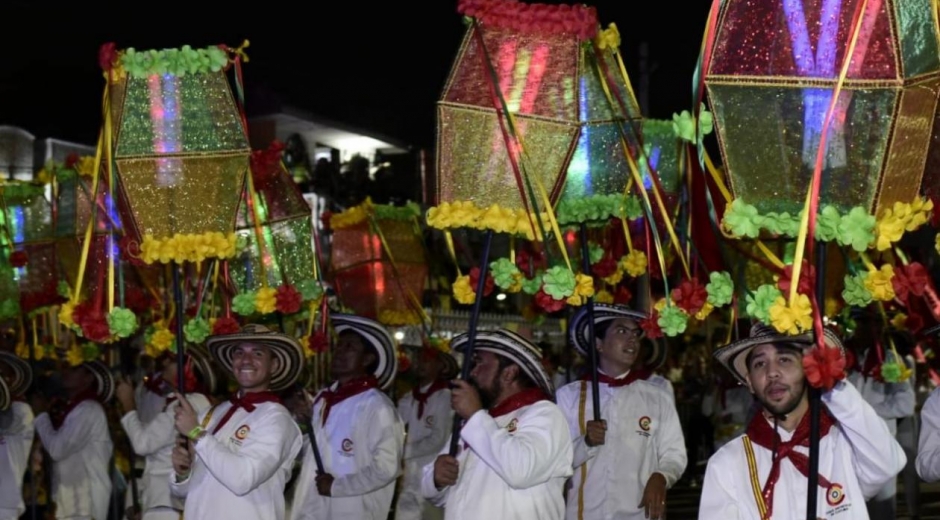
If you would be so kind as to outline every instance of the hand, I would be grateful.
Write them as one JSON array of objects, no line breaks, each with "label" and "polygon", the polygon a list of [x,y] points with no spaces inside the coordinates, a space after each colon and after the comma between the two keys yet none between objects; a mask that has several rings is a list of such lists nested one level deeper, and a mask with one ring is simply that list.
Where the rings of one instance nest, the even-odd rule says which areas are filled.
[{"label": "hand", "polygon": [[605,444],[607,427],[605,419],[600,421],[587,421],[586,425],[585,442],[589,447],[599,446]]},{"label": "hand", "polygon": [[297,422],[304,424],[310,424],[312,420],[312,416],[313,402],[311,397],[304,389],[299,392],[299,398],[294,401],[294,405],[291,410],[295,417]]},{"label": "hand", "polygon": [[141,520],[141,512],[139,507],[132,507],[134,506],[126,508],[125,515],[128,520]]},{"label": "hand", "polygon": [[456,458],[448,455],[441,455],[435,460],[434,467],[434,473],[433,475],[435,487],[439,490],[456,483],[459,473],[459,464]]},{"label": "hand", "polygon": [[177,438],[177,443],[173,450],[171,459],[173,464],[174,471],[181,481],[189,476],[194,458],[194,453],[188,439]]},{"label": "hand", "polygon": [[181,393],[178,397],[178,401],[179,405],[176,410],[175,415],[175,423],[177,431],[182,435],[186,436],[198,425],[196,413],[192,406]]},{"label": "hand", "polygon": [[125,413],[136,410],[136,406],[134,394],[134,389],[130,382],[127,378],[119,378],[115,390],[115,395]]},{"label": "hand", "polygon": [[451,392],[451,399],[452,407],[459,416],[466,420],[482,408],[482,403],[476,388],[466,381],[462,380],[453,380],[454,387]]},{"label": "hand", "polygon": [[665,510],[666,488],[666,478],[660,473],[653,473],[647,482],[642,499],[638,507],[645,508],[645,512],[646,518],[653,520],[659,520],[664,518]]},{"label": "hand", "polygon": [[318,473],[315,479],[318,492],[322,496],[331,496],[331,490],[334,478],[331,474],[325,473]]},{"label": "hand", "polygon": [[29,400],[29,404],[34,414],[38,416],[40,414],[48,411],[49,407],[49,400],[46,396],[42,394],[37,392],[32,394]]}]

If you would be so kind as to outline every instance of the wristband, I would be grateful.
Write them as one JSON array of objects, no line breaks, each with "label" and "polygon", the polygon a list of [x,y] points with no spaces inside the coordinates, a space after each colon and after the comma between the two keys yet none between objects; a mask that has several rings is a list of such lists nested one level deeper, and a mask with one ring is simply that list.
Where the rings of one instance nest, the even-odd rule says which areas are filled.
[{"label": "wristband", "polygon": [[187,437],[192,440],[196,440],[197,439],[199,435],[205,431],[201,426],[197,425],[187,434]]}]

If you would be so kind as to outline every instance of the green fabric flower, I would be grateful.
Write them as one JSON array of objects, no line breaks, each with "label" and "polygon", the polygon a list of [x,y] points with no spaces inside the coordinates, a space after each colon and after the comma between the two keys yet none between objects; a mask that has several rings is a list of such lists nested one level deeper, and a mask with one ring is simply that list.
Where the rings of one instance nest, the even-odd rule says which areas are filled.
[{"label": "green fabric flower", "polygon": [[605,252],[603,248],[598,245],[593,243],[589,243],[589,260],[592,265],[597,263],[602,260]]},{"label": "green fabric flower", "polygon": [[20,312],[19,300],[12,298],[8,298],[0,302],[0,319],[9,319],[18,316]]},{"label": "green fabric flower", "polygon": [[674,113],[673,116],[673,129],[676,136],[680,139],[690,142],[695,142],[695,125],[694,118],[688,110],[683,110],[680,114]]},{"label": "green fabric flower", "polygon": [[201,317],[198,317],[188,321],[184,327],[184,336],[187,341],[194,344],[200,344],[209,336],[211,329],[207,321]]},{"label": "green fabric flower", "polygon": [[841,217],[837,209],[831,205],[827,205],[817,217],[816,226],[816,238],[824,242],[829,242],[836,239],[839,234],[839,226],[841,221]]},{"label": "green fabric flower", "polygon": [[109,313],[106,318],[111,334],[121,338],[126,338],[130,336],[137,330],[138,322],[135,313],[129,309],[121,307],[115,307]]},{"label": "green fabric flower", "polygon": [[712,132],[714,127],[714,121],[713,114],[709,111],[705,109],[704,103],[702,103],[700,108],[699,119],[699,127],[700,135],[704,137]]},{"label": "green fabric flower", "polygon": [[421,215],[420,207],[414,203],[409,203],[405,206],[394,206],[381,204],[373,206],[375,216],[377,220],[410,220]]},{"label": "green fabric flower", "polygon": [[769,323],[769,310],[778,298],[783,296],[781,292],[775,285],[766,284],[761,286],[752,294],[747,296],[746,301],[746,310],[749,315],[764,323]]},{"label": "green fabric flower", "polygon": [[640,218],[643,214],[643,209],[639,197],[635,195],[631,195],[625,200],[624,214],[630,221]]},{"label": "green fabric flower", "polygon": [[57,287],[57,294],[64,298],[71,298],[71,290],[69,285],[65,280],[58,282]]},{"label": "green fabric flower", "polygon": [[901,373],[902,373],[900,365],[894,361],[886,361],[881,366],[881,375],[885,382],[890,383],[896,383],[900,381]]},{"label": "green fabric flower", "polygon": [[657,323],[667,336],[674,337],[686,331],[688,320],[688,315],[684,313],[681,309],[674,305],[667,305],[660,313]]},{"label": "green fabric flower", "polygon": [[623,196],[618,194],[610,195],[595,195],[586,197],[568,198],[561,201],[558,206],[557,213],[557,220],[560,225],[568,225],[600,221],[605,222],[610,218],[620,216],[623,203]]},{"label": "green fabric flower", "polygon": [[233,298],[232,305],[233,312],[243,316],[249,316],[255,312],[256,304],[256,294],[254,291],[250,291],[239,294]]},{"label": "green fabric flower", "polygon": [[730,273],[723,272],[712,272],[709,276],[709,283],[705,286],[708,294],[707,301],[715,307],[719,307],[732,302],[734,287]]},{"label": "green fabric flower", "polygon": [[789,213],[785,212],[781,214],[774,212],[770,212],[763,216],[762,228],[776,235],[784,235],[784,229],[788,229],[790,217]]},{"label": "green fabric flower", "polygon": [[756,207],[745,203],[740,199],[735,199],[726,212],[724,218],[724,223],[733,235],[740,237],[756,238],[759,236],[764,217],[758,214]]},{"label": "green fabric flower", "polygon": [[560,300],[565,299],[573,294],[576,286],[576,279],[574,274],[568,268],[561,266],[556,266],[547,270],[543,276],[543,288],[544,292],[556,300]]},{"label": "green fabric flower", "polygon": [[844,278],[845,287],[842,293],[844,301],[851,306],[864,307],[872,302],[872,293],[865,287],[864,280],[867,274],[854,275],[856,276],[846,275]]},{"label": "green fabric flower", "polygon": [[855,207],[846,215],[842,217],[839,224],[837,237],[839,244],[845,246],[849,245],[856,251],[861,252],[865,251],[874,240],[874,231],[876,223],[876,218],[860,207]]},{"label": "green fabric flower", "polygon": [[93,343],[86,343],[81,347],[82,353],[82,358],[86,361],[90,361],[99,359],[101,353],[99,348],[97,344]]},{"label": "green fabric flower", "polygon": [[507,290],[517,282],[517,276],[522,273],[515,264],[507,258],[502,258],[490,263],[490,268],[495,284],[503,290]]},{"label": "green fabric flower", "polygon": [[522,282],[522,289],[526,294],[531,295],[535,295],[539,291],[542,286],[543,277],[543,273],[539,270],[532,279],[524,279]]},{"label": "green fabric flower", "polygon": [[300,293],[303,301],[313,301],[318,299],[323,295],[324,291],[323,287],[317,280],[311,279],[307,279],[296,284],[296,287]]}]

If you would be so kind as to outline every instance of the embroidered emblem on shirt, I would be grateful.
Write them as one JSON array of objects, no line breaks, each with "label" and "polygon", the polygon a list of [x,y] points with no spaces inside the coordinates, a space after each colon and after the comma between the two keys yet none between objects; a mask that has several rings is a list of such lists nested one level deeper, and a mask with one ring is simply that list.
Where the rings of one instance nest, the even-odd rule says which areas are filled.
[{"label": "embroidered emblem on shirt", "polygon": [[513,418],[507,426],[507,429],[509,433],[514,433],[517,429],[518,424],[518,420],[517,418]]},{"label": "embroidered emblem on shirt", "polygon": [[351,440],[347,438],[342,441],[341,450],[346,453],[351,453],[353,450],[354,445],[352,440],[351,442]]},{"label": "embroidered emblem on shirt", "polygon": [[648,432],[650,429],[651,421],[650,417],[646,416],[644,416],[640,418],[638,423],[640,428],[645,432]]},{"label": "embroidered emblem on shirt", "polygon": [[832,483],[828,488],[826,492],[826,496],[827,502],[830,506],[836,506],[840,504],[845,500],[845,494],[843,488],[840,484]]},{"label": "embroidered emblem on shirt", "polygon": [[236,430],[235,434],[235,438],[239,440],[244,440],[250,432],[250,427],[247,425],[242,425]]},{"label": "embroidered emblem on shirt", "polygon": [[425,419],[425,424],[428,428],[432,428],[434,426],[435,422],[435,417],[432,415],[428,415]]}]

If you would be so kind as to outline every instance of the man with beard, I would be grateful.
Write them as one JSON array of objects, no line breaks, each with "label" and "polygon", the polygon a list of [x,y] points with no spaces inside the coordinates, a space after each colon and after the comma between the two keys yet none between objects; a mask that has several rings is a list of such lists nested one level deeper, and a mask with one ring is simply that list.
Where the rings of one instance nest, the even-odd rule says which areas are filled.
[{"label": "man with beard", "polygon": [[687,462],[684,438],[671,391],[648,380],[649,368],[640,363],[642,330],[637,323],[646,315],[621,306],[597,304],[594,310],[595,344],[591,346],[588,330],[590,314],[583,308],[572,318],[569,328],[572,343],[585,357],[593,347],[598,355],[601,421],[593,421],[594,409],[590,391],[591,374],[558,390],[558,403],[568,422],[574,457],[573,463],[574,475],[568,492],[566,519],[571,520],[634,520],[663,518],[667,490],[683,475]]},{"label": "man with beard", "polygon": [[[510,331],[478,331],[473,346],[471,382],[456,380],[452,392],[452,408],[465,421],[460,431],[461,448],[456,458],[447,453],[448,448],[423,470],[422,492],[432,503],[445,507],[445,520],[561,520],[564,516],[563,485],[571,474],[572,450],[564,415],[551,400],[553,392],[551,377],[543,366],[539,349],[529,341]],[[463,334],[452,339],[452,348],[460,353],[468,347],[469,335]]]},{"label": "man with beard", "polygon": [[[780,334],[770,327],[759,324],[752,327],[751,336],[717,350],[714,357],[749,388],[763,408],[751,421],[745,434],[728,443],[709,459],[700,504],[699,520],[790,519],[806,518],[809,432],[808,395],[802,360],[804,351],[815,346],[814,335],[789,336]],[[843,380],[823,393],[820,420],[818,517],[846,520],[868,520],[869,516],[865,502],[904,467],[907,458],[886,425],[853,385]],[[825,345],[845,352],[840,339],[829,330],[824,330]]]}]

